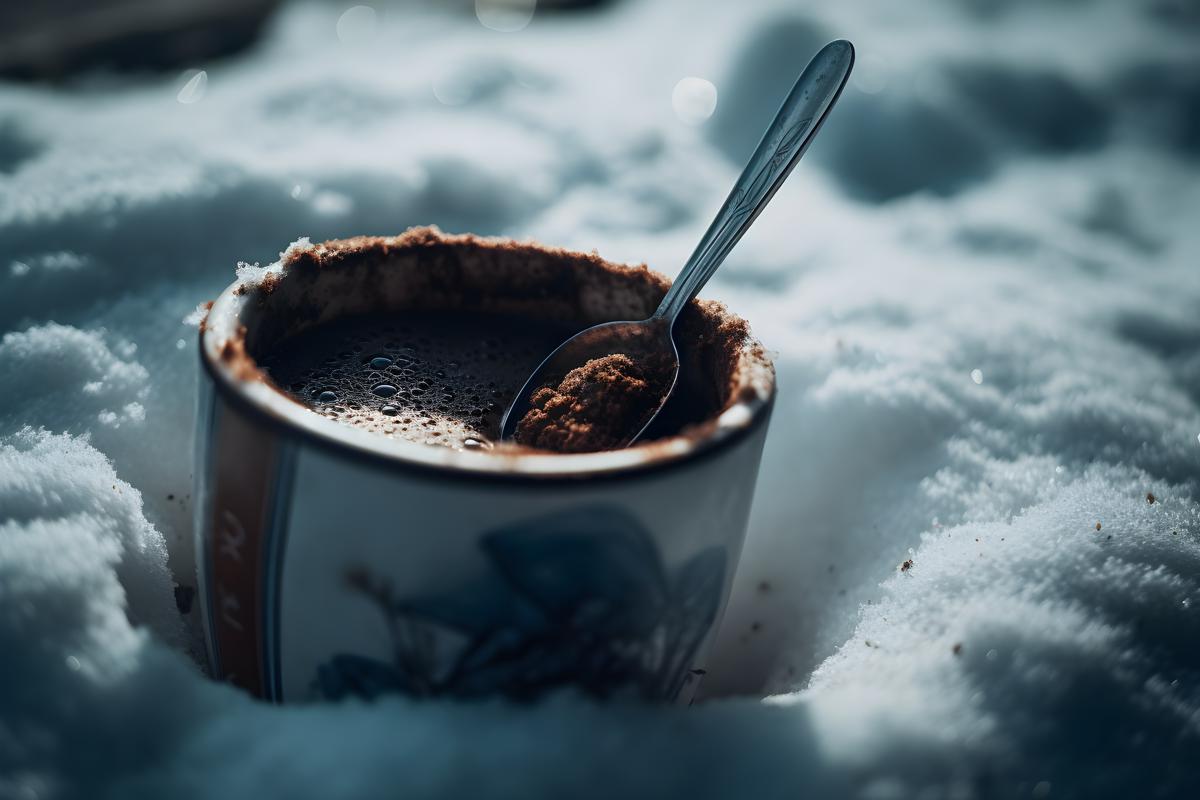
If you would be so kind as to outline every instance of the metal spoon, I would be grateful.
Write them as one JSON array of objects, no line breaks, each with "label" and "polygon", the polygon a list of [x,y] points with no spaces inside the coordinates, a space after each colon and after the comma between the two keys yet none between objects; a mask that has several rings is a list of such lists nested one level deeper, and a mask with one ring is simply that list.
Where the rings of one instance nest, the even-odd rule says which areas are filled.
[{"label": "metal spoon", "polygon": [[810,145],[840,95],[854,64],[854,49],[849,41],[837,40],[826,45],[804,69],[707,232],[654,314],[646,320],[609,322],[594,326],[572,337],[555,349],[531,375],[506,411],[501,424],[501,439],[511,439],[531,406],[531,395],[544,386],[555,385],[569,372],[592,359],[623,352],[636,362],[660,360],[673,366],[656,409],[616,449],[633,443],[650,427],[672,392],[679,372],[678,355],[672,333],[678,315],[710,279],[731,250],[756,219]]}]

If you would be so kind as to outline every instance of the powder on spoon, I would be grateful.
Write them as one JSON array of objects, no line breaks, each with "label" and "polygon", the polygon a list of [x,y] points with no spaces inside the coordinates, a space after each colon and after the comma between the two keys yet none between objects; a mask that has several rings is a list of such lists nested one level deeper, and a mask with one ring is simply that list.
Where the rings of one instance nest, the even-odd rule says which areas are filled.
[{"label": "powder on spoon", "polygon": [[531,407],[518,424],[514,437],[518,443],[531,447],[562,452],[591,452],[621,447],[649,421],[670,389],[673,375],[672,365],[668,359],[657,357],[635,360],[625,353],[616,353],[589,361],[566,374],[557,385],[546,385],[531,395]]}]

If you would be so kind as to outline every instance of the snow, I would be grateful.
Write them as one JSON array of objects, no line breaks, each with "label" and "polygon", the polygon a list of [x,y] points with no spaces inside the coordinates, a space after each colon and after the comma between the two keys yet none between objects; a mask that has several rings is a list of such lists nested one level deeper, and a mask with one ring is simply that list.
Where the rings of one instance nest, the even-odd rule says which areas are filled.
[{"label": "snow", "polygon": [[[696,796],[1029,797],[1184,796],[1200,776],[1200,271],[1197,13],[1189,3],[872,2],[803,9],[787,3],[626,2],[574,16],[538,8],[518,32],[492,30],[521,22],[497,2],[458,7],[293,5],[252,53],[161,78],[95,75],[64,88],[0,87],[0,797]],[[197,373],[187,315],[241,272],[261,276],[289,241],[396,232],[415,224],[541,240],[675,272],[715,211],[781,97],[812,52],[839,35],[859,46],[857,73],[817,143],[706,292],[744,314],[777,357],[780,389],[746,550],[705,688],[714,699],[688,710],[598,706],[568,695],[535,706],[386,703],[272,709],[203,679],[172,597],[173,575],[189,575],[192,396]],[[712,85],[710,118],[680,120],[675,87],[701,76]]]}]

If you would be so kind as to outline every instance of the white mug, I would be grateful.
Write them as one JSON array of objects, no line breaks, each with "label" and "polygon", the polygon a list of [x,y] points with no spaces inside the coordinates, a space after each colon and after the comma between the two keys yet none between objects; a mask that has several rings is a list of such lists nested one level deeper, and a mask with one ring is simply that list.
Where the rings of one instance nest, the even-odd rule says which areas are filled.
[{"label": "white mug", "polygon": [[394,440],[315,414],[276,389],[255,366],[254,354],[297,332],[355,312],[449,309],[526,314],[586,325],[608,320],[645,318],[655,307],[669,284],[647,268],[612,265],[596,256],[506,240],[451,236],[426,227],[393,237],[292,245],[265,273],[234,282],[213,304],[200,332],[201,375],[196,454],[196,547],[200,607],[212,675],[275,702],[401,693],[412,696],[531,698],[549,690],[572,688],[598,695],[689,702],[704,672],[704,659],[725,605],[742,544],[774,396],[774,368],[742,324],[714,303],[693,302],[676,329],[683,365],[678,392],[709,393],[715,412],[678,433],[618,451],[580,454],[460,450]]}]

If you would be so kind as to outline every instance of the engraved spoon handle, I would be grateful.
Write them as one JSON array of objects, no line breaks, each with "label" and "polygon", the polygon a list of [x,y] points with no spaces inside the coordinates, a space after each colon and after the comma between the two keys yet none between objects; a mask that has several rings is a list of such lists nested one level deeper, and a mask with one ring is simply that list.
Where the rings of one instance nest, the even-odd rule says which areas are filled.
[{"label": "engraved spoon handle", "polygon": [[765,207],[812,142],[847,81],[854,62],[854,48],[847,40],[836,40],[825,46],[808,64],[790,92],[719,212],[651,319],[667,319],[672,325],[678,315],[709,280],[729,253]]}]

